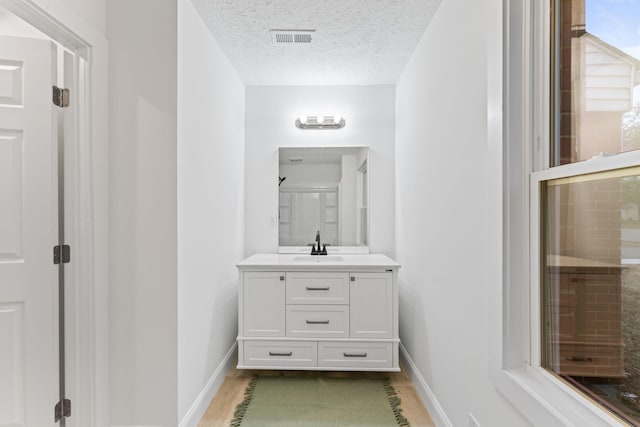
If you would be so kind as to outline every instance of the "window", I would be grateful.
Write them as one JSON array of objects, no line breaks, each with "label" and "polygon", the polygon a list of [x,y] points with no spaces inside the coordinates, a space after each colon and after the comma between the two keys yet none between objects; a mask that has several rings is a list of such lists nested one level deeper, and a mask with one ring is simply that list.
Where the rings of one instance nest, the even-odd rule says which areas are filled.
[{"label": "window", "polygon": [[539,186],[539,205],[533,204],[532,209],[539,209],[540,258],[539,262],[541,314],[540,362],[543,367],[610,412],[613,416],[633,425],[640,425],[640,165],[640,156],[634,151],[640,148],[640,1],[582,0],[551,0],[551,89],[549,166],[533,174],[533,183]]},{"label": "window", "polygon": [[624,1],[600,0],[552,0],[554,25],[553,54],[555,71],[552,76],[554,109],[552,119],[554,127],[552,158],[552,166],[587,160],[598,155],[612,154],[640,148],[640,48],[640,2],[636,0]]}]

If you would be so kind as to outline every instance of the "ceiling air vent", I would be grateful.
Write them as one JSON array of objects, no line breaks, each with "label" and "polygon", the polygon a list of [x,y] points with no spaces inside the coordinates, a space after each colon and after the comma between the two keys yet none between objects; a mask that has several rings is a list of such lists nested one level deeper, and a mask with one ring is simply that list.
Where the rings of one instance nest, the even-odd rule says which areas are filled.
[{"label": "ceiling air vent", "polygon": [[311,43],[312,37],[311,37],[315,30],[270,30],[272,42],[276,44],[307,44]]}]

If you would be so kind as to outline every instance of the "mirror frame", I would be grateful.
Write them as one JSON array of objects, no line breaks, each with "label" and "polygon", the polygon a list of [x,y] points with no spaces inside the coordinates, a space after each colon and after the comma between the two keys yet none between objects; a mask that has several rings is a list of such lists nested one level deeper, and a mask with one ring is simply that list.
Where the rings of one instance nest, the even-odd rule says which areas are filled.
[{"label": "mirror frame", "polygon": [[[366,187],[367,213],[367,223],[366,227],[367,239],[367,245],[355,246],[327,246],[327,250],[328,254],[370,254],[371,229],[370,222],[371,213],[370,210],[371,203],[370,178],[371,169],[370,164],[370,146],[355,145],[357,146],[282,146],[278,147],[278,173],[280,176],[280,153],[282,149],[299,149],[303,150],[308,149],[366,149],[366,161],[356,165],[356,169],[359,170],[366,164],[366,170],[367,178]],[[280,214],[279,210],[280,202],[280,192],[278,184],[277,199],[278,212],[276,216],[278,247],[278,253],[283,254],[310,254],[311,246],[280,246]]]}]

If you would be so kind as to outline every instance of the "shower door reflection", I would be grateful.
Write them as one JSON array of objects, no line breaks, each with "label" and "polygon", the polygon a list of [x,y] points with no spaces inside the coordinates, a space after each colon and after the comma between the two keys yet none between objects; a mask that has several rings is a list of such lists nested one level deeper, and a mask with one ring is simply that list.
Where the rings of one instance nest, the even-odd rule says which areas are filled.
[{"label": "shower door reflection", "polygon": [[320,231],[323,243],[336,246],[338,233],[338,188],[332,187],[324,188],[289,188],[280,190],[279,205],[280,220],[279,229],[279,243],[284,246],[306,246],[314,243],[316,231]]}]

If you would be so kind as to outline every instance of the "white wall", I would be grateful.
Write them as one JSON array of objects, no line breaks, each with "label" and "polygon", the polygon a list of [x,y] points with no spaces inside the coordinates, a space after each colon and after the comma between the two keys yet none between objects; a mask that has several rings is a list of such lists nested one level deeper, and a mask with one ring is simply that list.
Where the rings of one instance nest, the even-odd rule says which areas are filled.
[{"label": "white wall", "polygon": [[278,187],[282,189],[304,185],[332,184],[337,185],[340,181],[340,165],[336,164],[311,164],[307,165],[293,164],[281,164],[279,167],[279,176],[288,178]]},{"label": "white wall", "polygon": [[[235,341],[237,334],[237,284],[238,274],[235,264],[243,259],[244,251],[244,86],[189,0],[179,0],[178,6],[178,400],[179,421],[192,409],[192,418],[197,418],[197,399]],[[223,379],[226,371],[219,373]],[[202,403],[206,408],[208,401]]]},{"label": "white wall", "polygon": [[[278,204],[278,147],[347,146],[369,146],[370,213],[369,217],[371,234],[370,245],[371,252],[382,253],[393,256],[394,243],[393,230],[393,205],[395,102],[394,85],[375,86],[283,86],[279,87],[251,86],[246,88],[245,162],[245,255],[278,251],[278,238],[276,219]],[[335,131],[301,130],[295,127],[294,122],[299,115],[330,114],[341,114],[346,120],[345,128]]]},{"label": "white wall", "polygon": [[403,344],[453,426],[468,426],[470,411],[482,426],[507,427],[530,425],[498,392],[489,378],[490,353],[494,353],[492,336],[501,332],[489,327],[489,307],[498,307],[501,287],[502,184],[501,175],[502,155],[500,138],[489,138],[489,128],[494,112],[488,108],[493,100],[501,98],[500,70],[502,17],[500,0],[443,0],[397,84],[396,195],[396,254],[400,264],[400,333]]},{"label": "white wall", "polygon": [[137,425],[176,426],[177,420],[177,160],[177,0],[154,2],[152,8],[146,0],[108,0],[107,5],[107,32],[110,43],[109,72],[109,105],[110,147],[109,151],[110,193],[110,421],[112,425]]}]

